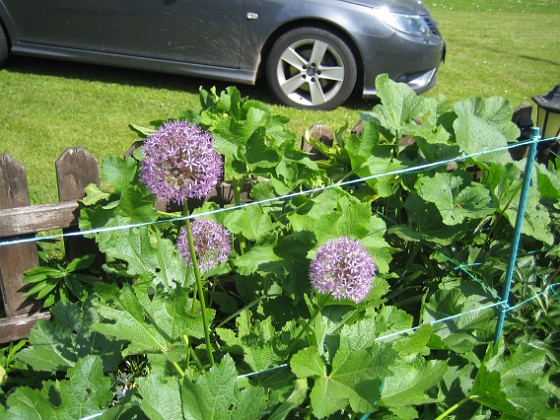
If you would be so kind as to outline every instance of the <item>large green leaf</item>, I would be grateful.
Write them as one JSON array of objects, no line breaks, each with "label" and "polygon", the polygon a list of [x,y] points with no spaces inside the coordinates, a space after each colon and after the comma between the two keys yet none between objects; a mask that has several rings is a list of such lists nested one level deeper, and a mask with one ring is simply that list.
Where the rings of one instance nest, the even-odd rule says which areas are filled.
[{"label": "large green leaf", "polygon": [[186,379],[182,382],[174,379],[164,382],[154,376],[139,380],[139,392],[142,397],[142,411],[152,419],[173,420],[181,420],[185,418],[205,420],[238,419],[245,418],[249,419],[258,418],[270,409],[267,396],[265,390],[259,387],[248,386],[242,389],[238,381],[234,362],[229,356],[225,356],[223,360],[193,382]]},{"label": "large green leaf", "polygon": [[225,344],[224,349],[232,353],[236,353],[243,355],[245,363],[255,372],[261,371],[276,366],[281,365],[285,360],[284,352],[288,344],[292,338],[290,330],[292,322],[283,326],[281,331],[277,331],[272,324],[272,318],[268,317],[263,320],[253,317],[249,310],[243,310],[236,319],[236,331],[224,328],[217,329],[220,338]]},{"label": "large green leaf", "polygon": [[[203,336],[201,317],[192,315],[192,301],[188,297],[188,292],[184,289],[171,290],[167,293],[160,289],[154,296],[150,297],[145,290],[125,286],[114,303],[99,299],[93,302],[103,321],[93,326],[94,330],[102,334],[126,341],[130,343],[124,354],[145,352],[150,353],[167,353],[173,345],[181,344],[183,335],[199,338]],[[214,314],[214,310],[207,310],[211,320]]]},{"label": "large green leaf", "polygon": [[381,398],[381,405],[387,407],[401,407],[411,405],[420,405],[438,400],[438,394],[437,390],[448,368],[447,362],[436,360],[425,361],[422,357],[418,357],[412,361],[403,361],[391,367],[392,375],[385,378]]},{"label": "large green leaf", "polygon": [[[250,275],[254,273],[260,273],[264,274],[271,273],[281,276],[285,273],[281,264],[273,264],[276,262],[282,262],[282,258],[276,255],[271,244],[266,244],[264,245],[257,245],[252,247],[242,255],[236,258],[234,262],[239,273],[243,275]],[[273,270],[274,266],[277,270]]]},{"label": "large green leaf", "polygon": [[[515,227],[520,203],[523,178],[522,170],[518,166],[524,165],[525,161],[516,164],[512,163],[505,166],[493,165],[487,169],[489,183],[492,188],[500,209],[504,214],[512,227]],[[522,233],[550,245],[554,244],[554,238],[551,229],[551,219],[548,208],[541,203],[541,195],[539,189],[534,184],[529,187],[522,228]],[[551,192],[546,186],[543,180],[543,190]],[[542,176],[538,177],[542,180]]]},{"label": "large green leaf", "polygon": [[402,239],[406,241],[425,241],[443,245],[450,245],[457,239],[465,235],[469,230],[468,224],[455,225],[451,227],[443,223],[442,217],[436,206],[432,203],[425,200],[418,194],[413,192],[407,198],[405,204],[405,208],[407,212],[409,223],[392,226],[389,231],[396,234]]},{"label": "large green leaf", "polygon": [[102,160],[100,167],[100,172],[103,183],[111,188],[113,192],[119,192],[124,191],[130,187],[135,181],[137,173],[137,161],[130,157],[123,158],[117,157],[109,157]]},{"label": "large green leaf", "polygon": [[182,420],[185,418],[183,405],[185,404],[182,395],[181,383],[176,377],[170,377],[165,380],[154,375],[149,375],[147,378],[138,378],[138,391],[142,397],[141,408],[144,413],[152,420]]},{"label": "large green leaf", "polygon": [[236,235],[241,235],[249,240],[258,242],[270,236],[274,228],[274,226],[269,213],[265,212],[261,206],[250,206],[244,208],[232,211],[228,213],[223,222],[230,232]]},{"label": "large green leaf", "polygon": [[516,418],[558,419],[558,410],[549,405],[555,398],[556,387],[550,377],[558,372],[558,367],[545,368],[547,360],[546,353],[542,350],[526,344],[516,346],[512,345],[508,347],[508,356],[502,340],[496,346],[490,347],[475,380],[471,393],[472,398],[480,403]]},{"label": "large green leaf", "polygon": [[102,358],[105,371],[109,371],[115,368],[121,360],[120,350],[122,343],[116,340],[108,339],[102,335],[94,332],[93,326],[99,322],[99,315],[86,304],[82,310],[73,304],[59,302],[51,308],[52,320],[42,320],[37,322],[31,332],[29,338],[30,346],[18,353],[18,357],[37,371],[44,371],[55,372],[74,367],[79,359],[89,355],[97,355]]},{"label": "large green leaf", "polygon": [[407,85],[390,80],[387,74],[383,74],[376,77],[376,93],[381,101],[381,105],[375,106],[371,112],[367,112],[361,113],[362,119],[367,120],[374,119],[378,121],[381,127],[390,131],[393,136],[398,136],[397,141],[402,136],[414,131],[416,123],[413,119],[423,116],[430,111],[435,111],[435,101],[419,96]]},{"label": "large green leaf", "polygon": [[293,357],[290,363],[293,372],[299,377],[309,377],[314,379],[314,385],[310,394],[313,413],[320,418],[329,416],[339,410],[343,410],[349,405],[354,412],[361,413],[372,411],[381,394],[382,381],[380,377],[381,370],[377,363],[377,358],[372,356],[371,352],[366,350],[358,351],[339,349],[334,356],[330,373],[318,350],[314,347],[309,347],[297,353]]},{"label": "large green leaf", "polygon": [[[154,284],[161,284],[168,289],[178,286],[188,287],[194,283],[194,275],[192,271],[180,257],[174,244],[168,238],[163,238],[161,233],[154,228],[144,226],[98,233],[96,239],[101,250],[109,256],[127,262],[127,274],[136,277],[141,277],[147,274],[153,275]],[[130,219],[118,216],[109,220],[105,227],[112,227],[125,226]]]},{"label": "large green leaf", "polygon": [[500,164],[504,164],[512,161],[511,157],[507,151],[503,151],[487,154],[487,152],[496,149],[507,147],[508,142],[516,142],[519,135],[519,130],[515,124],[511,122],[512,111],[508,101],[498,97],[488,98],[489,99],[473,98],[454,104],[457,117],[453,125],[456,136],[456,140],[463,152],[469,155],[477,155],[474,159],[480,162],[496,162]]},{"label": "large green leaf", "polygon": [[[424,323],[432,323],[435,334],[441,338],[446,347],[460,353],[472,351],[475,345],[488,342],[493,336],[496,314],[496,308],[483,308],[494,303],[494,299],[490,292],[483,289],[481,285],[473,281],[457,281],[442,282],[439,290],[429,298],[422,308],[422,319]],[[480,311],[476,311],[480,307]]]},{"label": "large green leaf", "polygon": [[370,178],[365,181],[375,193],[382,197],[389,197],[395,193],[400,182],[396,173],[406,167],[397,159],[390,157],[385,157],[371,156],[366,160],[361,162],[360,166],[355,166],[355,162],[353,162],[352,169],[354,173],[362,178]]},{"label": "large green leaf", "polygon": [[455,225],[463,223],[465,219],[481,219],[494,213],[494,207],[490,193],[487,188],[480,184],[476,183],[470,183],[468,180],[468,175],[464,173],[453,172],[451,173],[437,173],[432,176],[423,176],[419,178],[415,186],[420,196],[426,200],[435,204],[441,214],[443,222],[448,225]]},{"label": "large green leaf", "polygon": [[68,379],[57,382],[45,382],[41,391],[25,387],[21,387],[15,390],[7,399],[7,419],[53,419],[68,420],[81,419],[89,416],[102,414],[107,409],[113,397],[113,393],[111,389],[111,379],[103,375],[103,364],[99,356],[88,356],[77,361],[74,367],[68,370]]}]

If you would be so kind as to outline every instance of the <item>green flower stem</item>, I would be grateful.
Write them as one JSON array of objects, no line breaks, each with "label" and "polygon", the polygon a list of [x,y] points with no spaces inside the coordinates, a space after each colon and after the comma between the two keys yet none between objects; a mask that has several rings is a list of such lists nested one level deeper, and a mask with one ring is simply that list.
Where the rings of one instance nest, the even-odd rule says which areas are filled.
[{"label": "green flower stem", "polygon": [[239,206],[241,203],[241,196],[242,186],[244,183],[244,178],[240,179],[242,180],[234,179],[232,182],[232,186],[234,194],[234,202],[235,206]]},{"label": "green flower stem", "polygon": [[201,362],[197,356],[196,353],[193,348],[190,348],[189,350],[189,354],[192,355],[192,359],[193,359],[200,372],[204,371],[204,368]]},{"label": "green flower stem", "polygon": [[469,401],[473,399],[475,399],[479,397],[475,395],[476,396],[468,396],[463,399],[452,406],[435,419],[436,420],[442,420],[446,418],[448,416],[454,411]]},{"label": "green flower stem", "polygon": [[[207,352],[211,367],[214,364],[213,351],[210,339],[209,323],[208,321],[206,308],[201,277],[195,250],[190,219],[186,219],[186,226],[188,238],[189,248],[193,264],[194,273],[195,273],[196,284],[199,297],[199,301],[201,306],[201,311]],[[184,204],[184,210],[186,216],[188,213],[188,209],[186,201]]]},{"label": "green flower stem", "polygon": [[281,294],[272,294],[270,295],[262,296],[252,301],[224,319],[215,327],[219,328],[226,324],[230,321],[235,318],[241,313],[244,311],[253,307],[257,304],[262,300],[281,296]]},{"label": "green flower stem", "polygon": [[328,297],[324,296],[320,296],[321,300],[319,306],[308,321],[304,326],[299,332],[297,336],[293,339],[288,347],[284,353],[284,357],[288,357],[299,340],[303,335],[309,329],[310,325],[316,317],[322,310],[328,301]]},{"label": "green flower stem", "polygon": [[185,375],[185,373],[178,364],[177,362],[172,362],[172,363],[176,370],[180,373],[181,377],[184,377]]}]

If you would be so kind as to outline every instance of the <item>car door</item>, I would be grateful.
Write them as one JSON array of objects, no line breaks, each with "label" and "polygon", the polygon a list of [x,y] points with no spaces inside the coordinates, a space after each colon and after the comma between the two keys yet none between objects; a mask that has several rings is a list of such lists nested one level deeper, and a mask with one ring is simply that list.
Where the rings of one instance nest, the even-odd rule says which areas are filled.
[{"label": "car door", "polygon": [[3,0],[10,17],[10,22],[13,28],[12,40],[18,42],[60,47],[66,47],[90,50],[99,50],[101,46],[101,27],[102,1],[96,0]]},{"label": "car door", "polygon": [[238,68],[242,31],[242,0],[105,0],[105,7],[103,19],[104,51],[113,53],[226,67]]}]

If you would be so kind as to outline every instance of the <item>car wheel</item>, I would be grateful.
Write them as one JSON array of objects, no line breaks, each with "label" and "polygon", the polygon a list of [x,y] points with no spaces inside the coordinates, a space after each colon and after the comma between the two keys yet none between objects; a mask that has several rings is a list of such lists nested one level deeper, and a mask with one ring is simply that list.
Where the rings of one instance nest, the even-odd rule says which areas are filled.
[{"label": "car wheel", "polygon": [[266,75],[268,83],[272,91],[282,103],[298,108],[317,109],[325,110],[335,108],[344,102],[351,94],[356,84],[357,76],[357,64],[351,49],[343,39],[329,31],[316,27],[301,27],[289,31],[278,38],[273,45],[268,56],[266,64]]},{"label": "car wheel", "polygon": [[3,28],[1,24],[0,25],[0,67],[3,66],[6,62],[8,58],[8,44],[6,35]]}]

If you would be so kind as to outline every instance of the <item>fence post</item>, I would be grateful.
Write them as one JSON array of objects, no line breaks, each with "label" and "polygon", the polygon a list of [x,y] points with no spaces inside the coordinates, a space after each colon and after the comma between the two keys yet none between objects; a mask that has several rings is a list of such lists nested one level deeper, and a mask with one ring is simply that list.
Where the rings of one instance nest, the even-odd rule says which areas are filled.
[{"label": "fence post", "polygon": [[513,241],[510,258],[506,273],[504,290],[502,296],[500,312],[494,338],[494,345],[498,342],[502,334],[505,318],[509,308],[509,300],[514,270],[517,260],[517,256],[521,234],[522,227],[524,219],[529,190],[531,183],[532,172],[536,157],[537,149],[537,144],[540,138],[539,127],[532,128],[531,142],[527,159],[525,170],[523,183],[517,213]]},{"label": "fence post", "polygon": [[[34,307],[33,302],[27,301],[21,289],[24,285],[23,278],[23,273],[39,264],[36,243],[23,243],[0,248],[0,287],[7,317],[31,313]],[[18,162],[6,154],[0,154],[0,209],[7,209],[26,206],[30,205],[26,173],[24,167]]]},{"label": "fence post", "polygon": [[[65,150],[57,160],[56,166],[59,200],[61,202],[79,200],[83,198],[85,194],[85,188],[92,183],[99,184],[99,171],[97,159],[85,149],[78,147],[73,147]],[[65,253],[68,261],[80,256],[91,253],[99,253],[94,240],[85,238],[81,236],[64,237]],[[77,230],[77,228],[64,229],[65,233]],[[75,219],[79,219],[79,207],[75,212]]]}]

